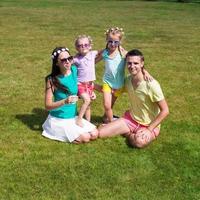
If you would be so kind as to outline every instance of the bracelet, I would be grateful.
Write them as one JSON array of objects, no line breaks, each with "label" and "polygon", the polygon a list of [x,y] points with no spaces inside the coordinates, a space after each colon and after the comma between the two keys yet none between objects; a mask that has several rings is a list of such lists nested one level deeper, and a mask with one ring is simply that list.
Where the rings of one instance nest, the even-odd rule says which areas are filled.
[{"label": "bracelet", "polygon": [[66,103],[66,98],[65,100],[64,98],[62,106],[63,105],[67,104]]}]

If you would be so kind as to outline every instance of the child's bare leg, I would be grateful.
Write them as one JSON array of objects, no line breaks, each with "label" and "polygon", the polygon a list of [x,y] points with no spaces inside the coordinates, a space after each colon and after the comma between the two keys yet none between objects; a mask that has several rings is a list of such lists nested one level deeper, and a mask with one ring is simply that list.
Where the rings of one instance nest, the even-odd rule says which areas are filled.
[{"label": "child's bare leg", "polygon": [[107,92],[104,92],[103,95],[104,106],[105,114],[104,116],[108,119],[105,119],[109,122],[111,122],[113,118],[113,112],[111,107],[112,105],[112,97],[111,93]]},{"label": "child's bare leg", "polygon": [[87,109],[90,104],[90,96],[86,93],[82,93],[80,97],[83,99],[83,103],[80,109],[79,114],[76,121],[76,124],[82,127],[83,127],[83,125],[82,121],[83,117],[85,114]]},{"label": "child's bare leg", "polygon": [[[105,110],[104,117],[103,115],[104,122],[111,122],[113,119],[113,113],[112,109],[116,100],[117,100],[117,96],[116,98],[112,93],[111,96],[111,100],[110,100],[108,101],[107,106],[105,105],[105,102],[104,105]],[[106,112],[106,108],[105,109],[106,106],[107,108],[108,110],[108,112]],[[111,101],[111,106],[110,104],[110,101]],[[105,98],[107,98],[106,96]]]},{"label": "child's bare leg", "polygon": [[99,132],[99,136],[100,138],[116,136],[116,135],[129,134],[130,130],[129,128],[122,118],[120,118],[116,120],[103,126],[101,126],[98,128]]},{"label": "child's bare leg", "polygon": [[85,113],[85,119],[88,121],[92,120],[91,119],[91,110],[90,105],[89,105],[86,110]]},{"label": "child's bare leg", "polygon": [[112,109],[117,99],[117,97],[113,95],[112,96],[112,103],[111,107]]}]

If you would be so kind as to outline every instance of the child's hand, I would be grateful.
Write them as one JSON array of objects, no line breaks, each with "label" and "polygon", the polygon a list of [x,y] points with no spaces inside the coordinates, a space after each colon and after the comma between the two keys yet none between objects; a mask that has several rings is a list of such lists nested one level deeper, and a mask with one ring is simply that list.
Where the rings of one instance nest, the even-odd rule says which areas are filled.
[{"label": "child's hand", "polygon": [[92,91],[91,100],[95,100],[96,98],[96,94],[93,92]]},{"label": "child's hand", "polygon": [[153,80],[153,78],[144,68],[143,73],[144,79],[149,82]]},{"label": "child's hand", "polygon": [[85,126],[84,125],[82,121],[82,119],[78,118],[76,120],[76,124],[81,127]]},{"label": "child's hand", "polygon": [[119,48],[124,58],[126,56],[127,52],[122,46],[119,46]]}]

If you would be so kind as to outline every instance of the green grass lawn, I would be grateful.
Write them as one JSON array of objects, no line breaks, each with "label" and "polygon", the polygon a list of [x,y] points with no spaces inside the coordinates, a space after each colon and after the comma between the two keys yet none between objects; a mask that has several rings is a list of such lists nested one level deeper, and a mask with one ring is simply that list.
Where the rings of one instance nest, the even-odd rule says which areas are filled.
[{"label": "green grass lawn", "polygon": [[[101,1],[31,0],[1,0],[0,9],[0,117],[0,200],[48,200],[52,199],[67,200],[149,200],[200,200],[200,135],[200,44],[200,3],[183,3],[156,1]],[[93,49],[100,49],[105,47],[105,30],[111,26],[123,27],[125,32],[123,47],[128,50],[135,48],[142,50],[145,56],[146,68],[161,84],[170,108],[170,115],[162,124],[161,134],[156,141],[146,148],[141,150],[128,147],[122,137],[100,139],[85,145],[74,145],[48,140],[41,136],[41,126],[47,115],[44,109],[44,77],[51,71],[51,62],[50,55],[53,48],[60,45],[68,47],[75,55],[74,40],[80,34],[87,34],[92,36],[94,42]],[[92,106],[92,121],[99,126],[103,114],[102,99],[101,94],[97,94],[97,99]],[[123,95],[116,103],[114,110],[116,115],[121,115],[128,106],[127,96]],[[96,66],[97,76],[97,83],[101,83],[104,66],[102,61]]]}]

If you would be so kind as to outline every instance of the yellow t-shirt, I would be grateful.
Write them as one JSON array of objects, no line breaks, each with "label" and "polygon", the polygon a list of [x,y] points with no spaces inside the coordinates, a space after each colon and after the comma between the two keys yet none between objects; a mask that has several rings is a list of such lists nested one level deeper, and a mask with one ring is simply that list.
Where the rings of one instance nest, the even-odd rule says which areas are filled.
[{"label": "yellow t-shirt", "polygon": [[155,118],[159,113],[160,111],[158,104],[156,102],[160,101],[164,99],[164,96],[161,88],[158,82],[154,79],[154,80],[149,82],[147,81],[143,81],[136,87],[138,88],[133,88],[131,80],[131,76],[130,75],[126,78],[125,83],[125,90],[127,91],[130,101],[131,106],[130,111],[132,118],[141,124],[146,125],[150,124]]}]

